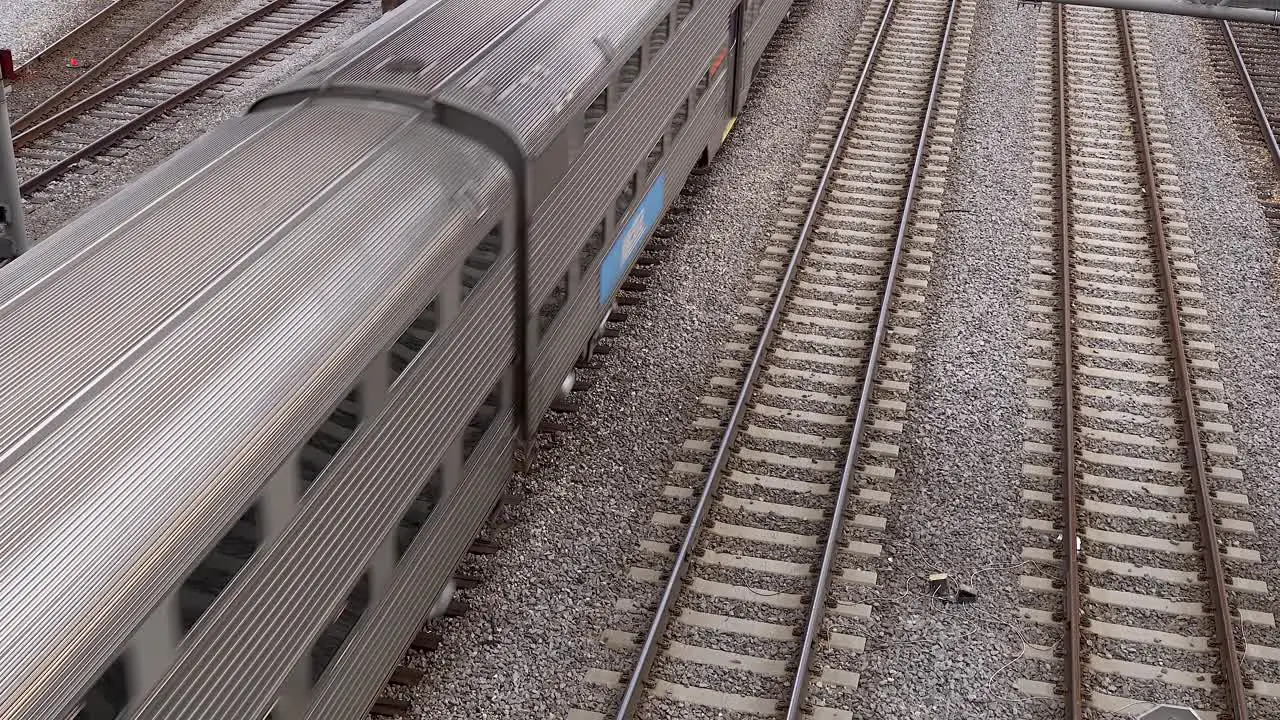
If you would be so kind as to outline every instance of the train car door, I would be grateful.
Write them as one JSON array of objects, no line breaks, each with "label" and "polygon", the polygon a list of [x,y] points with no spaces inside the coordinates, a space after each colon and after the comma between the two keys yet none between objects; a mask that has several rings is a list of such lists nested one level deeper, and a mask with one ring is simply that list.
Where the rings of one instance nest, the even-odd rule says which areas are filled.
[{"label": "train car door", "polygon": [[725,95],[726,100],[725,117],[729,118],[721,140],[722,144],[732,129],[736,120],[739,96],[744,89],[741,85],[739,54],[740,36],[743,18],[743,4],[739,3],[729,17],[728,39],[725,50],[724,63],[729,74],[729,88]]}]

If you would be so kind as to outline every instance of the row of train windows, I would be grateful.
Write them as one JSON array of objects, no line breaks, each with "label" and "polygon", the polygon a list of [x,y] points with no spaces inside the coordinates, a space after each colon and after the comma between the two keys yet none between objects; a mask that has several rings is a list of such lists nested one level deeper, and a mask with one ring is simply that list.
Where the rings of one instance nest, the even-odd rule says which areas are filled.
[{"label": "row of train windows", "polygon": [[[177,603],[181,636],[186,636],[240,570],[250,561],[263,539],[259,509],[256,503],[238,520],[179,588]],[[362,418],[361,395],[357,384],[334,409],[299,452],[299,496],[305,495],[338,451],[354,433]],[[368,604],[369,590],[367,573],[353,588],[344,607],[317,640],[312,651],[311,678],[314,685],[321,676]],[[128,671],[123,654],[104,672],[84,700],[75,720],[110,720],[117,717],[130,700]],[[402,518],[395,532],[395,558],[399,563],[441,499],[445,485],[444,471],[438,467],[428,478]],[[389,354],[392,383],[397,379],[439,328],[439,298],[433,299],[396,341]],[[477,286],[502,252],[501,227],[496,227],[480,242],[464,262],[461,277],[461,295],[463,299]],[[467,463],[502,407],[501,384],[496,385],[469,421],[462,439],[462,462]]]},{"label": "row of train windows", "polygon": [[[302,489],[304,495],[345,443],[354,433],[362,417],[362,407],[357,384],[304,445],[300,458]],[[393,385],[413,360],[421,353],[441,325],[439,296],[433,298],[397,339],[388,353],[390,380]],[[494,227],[477,245],[462,263],[460,300],[464,302],[471,292],[487,274],[502,253],[502,230],[500,225]]]},{"label": "row of train windows", "polygon": [[[634,172],[629,176],[615,198],[612,211],[615,233],[621,230],[620,225],[625,218],[637,194],[640,180],[652,181],[669,145],[673,146],[688,121],[691,105],[690,98],[684,98],[680,102],[670,120],[668,133],[659,137],[645,159],[643,173]],[[538,331],[540,336],[545,334],[567,301],[570,273],[566,272],[540,307],[538,318]],[[607,228],[606,219],[602,217],[581,246],[577,258],[577,272],[583,276],[595,262],[604,246]],[[709,84],[709,74],[705,74],[696,86],[692,103],[693,107],[702,98]]]},{"label": "row of train windows", "polygon": [[[630,88],[640,76],[645,62],[641,51],[648,49],[648,64],[654,62],[662,48],[667,44],[674,31],[678,31],[684,21],[694,8],[694,0],[679,0],[673,13],[663,17],[649,35],[646,43],[634,51],[619,71],[618,76],[619,83],[616,100],[620,102]],[[584,140],[609,112],[608,87],[605,87],[584,113],[584,130],[583,134]]]},{"label": "row of train windows", "polygon": [[[215,547],[180,588],[178,601],[183,635],[187,634],[240,570],[249,562],[262,540],[259,512],[257,504],[249,509]],[[315,641],[310,653],[310,681],[313,688],[317,684],[370,603],[370,577],[367,570],[350,591],[346,601]],[[125,655],[121,655],[101,676],[85,697],[75,720],[114,720],[130,701],[130,680]],[[426,480],[397,525],[394,535],[396,562],[401,562],[443,497],[446,479],[443,469],[437,468]],[[502,396],[500,382],[473,415],[463,435],[463,462],[468,461],[501,410]]]},{"label": "row of train windows", "polygon": [[[674,12],[663,17],[651,31],[645,44],[635,50],[619,71],[616,102],[620,102],[630,88],[640,76],[645,62],[653,63],[662,49],[695,8],[695,0],[678,0]],[[686,98],[680,102],[670,121],[669,141],[667,136],[659,137],[646,158],[642,179],[651,179],[666,151],[668,142],[674,143],[689,118],[690,100]],[[567,301],[570,275],[567,271],[540,307],[538,315],[538,334],[544,336]],[[607,222],[602,218],[581,247],[578,256],[578,273],[585,273],[597,258],[604,245]],[[616,230],[627,214],[637,194],[638,182],[637,175],[633,173],[616,196],[613,208],[613,222]],[[605,87],[584,113],[584,140],[609,112],[609,88]],[[692,101],[695,105],[703,96],[710,82],[710,72],[704,74],[695,87]],[[647,48],[647,61],[641,51]]]}]

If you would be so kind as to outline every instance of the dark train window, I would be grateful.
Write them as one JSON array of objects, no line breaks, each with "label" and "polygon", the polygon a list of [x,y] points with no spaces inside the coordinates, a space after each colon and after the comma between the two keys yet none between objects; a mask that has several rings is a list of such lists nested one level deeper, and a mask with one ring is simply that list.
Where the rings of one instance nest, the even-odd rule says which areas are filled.
[{"label": "dark train window", "polygon": [[438,328],[439,318],[439,305],[437,297],[419,314],[397,340],[391,349],[389,358],[392,382],[394,382],[427,343]]},{"label": "dark train window", "polygon": [[703,77],[699,81],[694,92],[694,103],[696,104],[701,98],[707,89],[710,81],[710,76],[709,71],[704,73]]},{"label": "dark train window", "polygon": [[462,268],[462,290],[461,299],[465,300],[470,291],[477,286],[497,260],[502,250],[502,226],[495,226],[486,236],[472,251],[467,257]]},{"label": "dark train window", "polygon": [[493,387],[489,395],[473,415],[464,431],[463,444],[463,460],[464,464],[469,459],[492,423],[497,414],[501,400],[501,381]]},{"label": "dark train window", "polygon": [[342,646],[368,605],[370,595],[369,588],[369,576],[367,571],[355,585],[336,618],[332,620],[316,641],[311,652],[312,665],[311,670],[311,682],[313,687],[317,683]]},{"label": "dark train window", "polygon": [[615,200],[615,225],[620,224],[636,194],[636,180],[635,173],[632,173],[627,182],[617,196]]},{"label": "dark train window", "polygon": [[541,307],[539,314],[539,336],[542,337],[553,323],[563,307],[567,299],[569,278],[569,274],[565,273]]},{"label": "dark train window", "polygon": [[118,657],[99,678],[83,699],[83,704],[74,720],[112,720],[119,716],[129,702],[128,674],[123,657]]},{"label": "dark train window", "polygon": [[582,246],[579,253],[579,267],[581,273],[585,273],[591,266],[604,244],[605,232],[605,220],[602,218]]},{"label": "dark train window", "polygon": [[334,409],[326,420],[315,432],[303,448],[299,457],[301,482],[300,495],[305,495],[328,464],[354,432],[361,419],[361,408],[358,384]]},{"label": "dark train window", "polygon": [[608,90],[606,87],[587,109],[584,116],[584,139],[594,129],[604,117],[608,109],[608,100],[607,96]]},{"label": "dark train window", "polygon": [[652,175],[653,172],[660,163],[664,153],[664,137],[659,137],[656,143],[650,152],[646,161],[646,176]]},{"label": "dark train window", "polygon": [[640,74],[642,65],[642,60],[641,49],[637,48],[620,70],[620,86],[619,97],[621,97],[637,79]]},{"label": "dark train window", "polygon": [[664,16],[657,26],[652,30],[648,40],[648,47],[651,60],[656,57],[659,51],[666,43],[670,35],[670,16]]},{"label": "dark train window", "polygon": [[444,485],[443,471],[437,468],[429,477],[399,522],[396,535],[396,551],[397,561],[402,558],[442,497]]},{"label": "dark train window", "polygon": [[687,98],[681,101],[674,114],[671,121],[671,135],[674,140],[682,129],[686,122],[688,117],[688,102]]},{"label": "dark train window", "polygon": [[685,19],[694,9],[694,4],[693,0],[679,0],[676,9],[676,23],[678,28]]},{"label": "dark train window", "polygon": [[179,611],[182,631],[184,635],[190,631],[237,574],[247,563],[256,550],[261,540],[258,509],[256,505],[250,507],[238,520],[183,583],[179,591]]}]

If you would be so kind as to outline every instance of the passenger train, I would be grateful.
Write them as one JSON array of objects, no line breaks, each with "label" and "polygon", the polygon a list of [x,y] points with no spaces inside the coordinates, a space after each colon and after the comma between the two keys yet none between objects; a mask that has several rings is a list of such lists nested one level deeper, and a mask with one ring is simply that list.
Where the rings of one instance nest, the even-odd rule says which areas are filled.
[{"label": "passenger train", "polygon": [[0,409],[0,573],[0,717],[12,720],[338,719],[362,717],[448,584],[451,572],[510,480],[513,463],[604,323],[623,278],[693,168],[711,162],[745,100],[758,61],[792,0],[412,0],[61,230],[0,271],[0,364],[7,372]]}]

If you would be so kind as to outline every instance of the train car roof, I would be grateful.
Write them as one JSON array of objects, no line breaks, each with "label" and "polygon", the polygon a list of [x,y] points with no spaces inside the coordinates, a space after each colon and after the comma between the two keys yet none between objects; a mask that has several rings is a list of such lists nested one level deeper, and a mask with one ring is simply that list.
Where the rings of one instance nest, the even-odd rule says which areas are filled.
[{"label": "train car roof", "polygon": [[563,126],[565,115],[576,113],[596,96],[580,97],[582,91],[591,91],[608,68],[626,61],[637,43],[645,40],[653,26],[670,10],[671,0],[594,0],[575,4],[563,3],[540,11],[491,52],[450,80],[438,95],[439,100],[507,121],[530,151],[536,153],[552,141]]},{"label": "train car roof", "polygon": [[355,87],[396,89],[424,98],[459,70],[504,37],[503,32],[550,1],[542,0],[415,0],[388,14],[346,42],[330,56],[267,94],[267,98],[331,87]]},{"label": "train car roof", "polygon": [[[621,64],[672,5],[672,0],[585,0],[553,3],[545,0],[421,0],[392,12],[325,62],[285,84],[259,102],[265,107],[284,101],[296,101],[313,92],[337,89],[395,93],[397,97],[428,103],[439,100],[507,122],[531,154],[537,154],[563,128],[565,116],[580,110],[595,97],[583,98],[582,93],[599,84],[609,68]],[[479,53],[467,49],[481,46]]]},{"label": "train car roof", "polygon": [[[510,198],[506,170],[491,153],[407,111],[383,112],[341,103],[321,103],[267,113],[253,136],[241,138],[230,155],[185,166],[206,168],[164,192],[175,165],[160,169],[77,224],[39,244],[25,262],[34,268],[72,257],[0,311],[0,359],[23,370],[2,407],[8,421],[23,413],[25,436],[6,435],[0,450],[0,484],[11,489],[0,502],[0,639],[0,695],[10,699],[9,711],[27,718],[52,718],[77,700],[156,604],[167,595],[241,513],[275,469],[354,383],[369,360],[413,317],[430,277],[455,277],[456,232],[483,222],[476,208],[506,208]],[[248,174],[241,165],[261,161],[265,152],[276,161]],[[458,202],[457,188],[470,185],[477,203]],[[205,143],[197,154],[220,147],[217,140]]]}]

